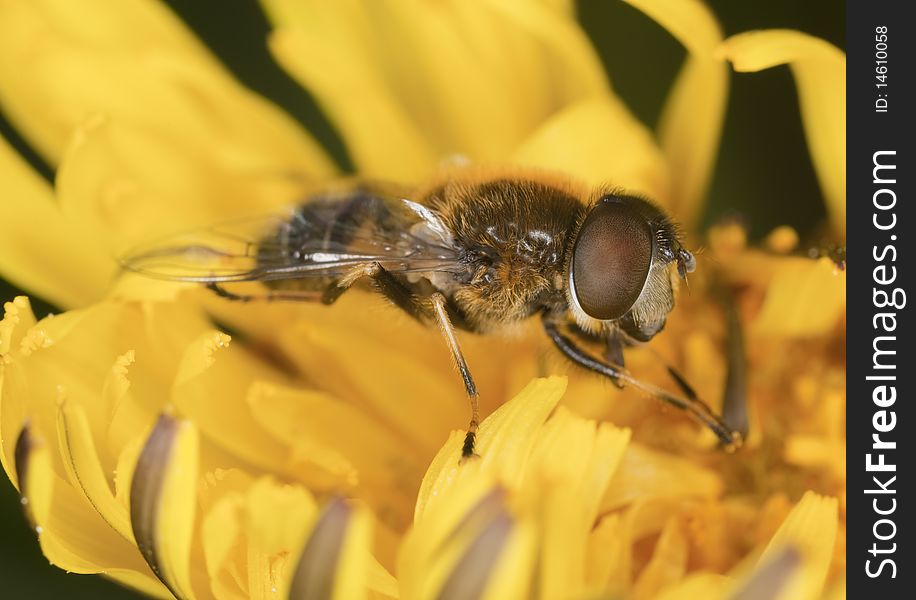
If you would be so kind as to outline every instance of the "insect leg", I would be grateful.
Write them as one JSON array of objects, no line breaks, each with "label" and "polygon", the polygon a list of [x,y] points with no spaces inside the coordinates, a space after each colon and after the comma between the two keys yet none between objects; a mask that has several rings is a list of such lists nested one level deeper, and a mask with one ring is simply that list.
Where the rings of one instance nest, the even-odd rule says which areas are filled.
[{"label": "insect leg", "polygon": [[237,294],[230,291],[215,282],[211,282],[206,284],[207,289],[211,290],[218,296],[229,300],[241,302],[260,301],[287,301],[310,302],[319,301],[321,298],[321,292],[305,291],[271,291],[261,294]]},{"label": "insect leg", "polygon": [[[599,343],[604,345],[604,350],[603,355],[606,362],[611,366],[621,369],[625,369],[625,362],[623,350],[624,346],[624,342],[622,337],[616,330],[606,337],[582,329],[578,324],[573,323],[568,326],[569,331],[576,337],[589,343]],[[616,377],[611,377],[612,383],[621,390],[624,387],[622,382]]]},{"label": "insect leg", "polygon": [[415,318],[420,319],[425,315],[419,298],[406,286],[376,261],[361,264],[352,268],[343,276],[320,293],[320,301],[327,305],[333,304],[340,296],[361,279],[368,278],[372,280],[378,292],[385,296],[400,308]]},{"label": "insect leg", "polygon": [[446,299],[441,293],[435,292],[430,298],[435,316],[441,332],[452,354],[453,359],[462,377],[471,409],[471,417],[462,450],[462,457],[467,458],[474,455],[474,448],[479,422],[479,408],[477,388],[462,352],[452,324],[446,309]]},{"label": "insect leg", "polygon": [[[479,423],[479,409],[477,389],[457,339],[454,327],[448,315],[445,296],[437,292],[430,296],[433,315],[452,354],[453,359],[462,377],[471,410],[471,417],[462,450],[462,456],[466,458],[474,455],[474,446]],[[379,291],[401,309],[420,321],[429,315],[429,307],[402,282],[376,262],[363,268],[360,274],[355,276],[368,276],[374,281]]]},{"label": "insect leg", "polygon": [[419,296],[400,280],[393,275],[377,262],[373,262],[361,267],[355,275],[348,275],[337,285],[352,285],[352,282],[361,277],[369,277],[373,282],[377,291],[388,299],[398,307],[412,317],[418,320],[430,316],[428,308]]},{"label": "insect leg", "polygon": [[700,399],[694,394],[683,398],[634,378],[627,371],[608,364],[591,356],[572,342],[569,338],[561,333],[555,318],[546,314],[541,317],[545,331],[558,349],[571,360],[580,366],[613,379],[616,378],[655,396],[672,405],[687,412],[715,433],[727,450],[737,449],[743,442],[743,436],[729,427]]}]

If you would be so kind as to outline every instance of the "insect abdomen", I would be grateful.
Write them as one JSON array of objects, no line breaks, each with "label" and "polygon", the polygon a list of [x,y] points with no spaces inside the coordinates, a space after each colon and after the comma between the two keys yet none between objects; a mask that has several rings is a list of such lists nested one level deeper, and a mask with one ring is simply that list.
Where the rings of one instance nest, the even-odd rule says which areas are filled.
[{"label": "insect abdomen", "polygon": [[[345,191],[327,193],[311,197],[296,208],[291,218],[264,239],[262,248],[272,247],[259,253],[259,266],[270,266],[266,262],[278,260],[277,246],[282,261],[290,264],[332,261],[339,256],[356,257],[361,255],[370,256],[383,254],[391,249],[385,240],[397,240],[400,228],[409,227],[409,223],[401,223],[401,215],[392,210],[391,200],[373,193],[364,187]],[[347,266],[341,266],[339,272],[327,275],[275,280],[265,282],[270,288],[291,290],[324,290],[334,286],[347,271]]]}]

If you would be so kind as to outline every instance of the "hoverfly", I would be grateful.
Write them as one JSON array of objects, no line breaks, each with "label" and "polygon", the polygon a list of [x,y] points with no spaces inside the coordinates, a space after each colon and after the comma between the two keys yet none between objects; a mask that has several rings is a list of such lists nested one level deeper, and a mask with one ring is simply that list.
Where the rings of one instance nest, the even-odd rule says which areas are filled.
[{"label": "hoverfly", "polygon": [[[629,383],[689,413],[732,449],[741,444],[742,435],[728,427],[672,368],[668,369],[683,395],[676,395],[633,378],[624,367],[623,348],[652,339],[663,327],[674,305],[672,264],[681,279],[696,268],[694,255],[683,247],[674,223],[656,206],[646,199],[609,189],[592,190],[563,176],[537,171],[464,168],[447,171],[427,186],[406,193],[381,184],[363,183],[317,194],[282,216],[239,221],[176,236],[137,250],[122,260],[125,269],[154,278],[202,283],[221,296],[236,301],[265,300],[312,301],[330,305],[352,286],[370,286],[412,317],[438,326],[462,378],[472,414],[461,453],[472,456],[479,421],[477,388],[456,336],[456,329],[487,335],[536,316],[556,348],[575,364],[609,378],[618,386]],[[227,283],[261,281],[267,288],[260,296],[232,293]],[[583,344],[597,342],[604,347],[600,357],[583,348]]]}]

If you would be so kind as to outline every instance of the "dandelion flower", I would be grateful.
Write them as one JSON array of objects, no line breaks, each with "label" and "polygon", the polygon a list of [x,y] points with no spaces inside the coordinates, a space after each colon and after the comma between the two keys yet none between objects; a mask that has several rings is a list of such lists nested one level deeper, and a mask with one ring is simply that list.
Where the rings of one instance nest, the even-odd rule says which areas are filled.
[{"label": "dandelion flower", "polygon": [[[0,139],[0,274],[66,310],[37,321],[25,296],[7,302],[0,328],[0,463],[18,490],[45,557],[56,566],[75,573],[99,573],[152,597],[206,598],[729,598],[766,590],[781,599],[814,599],[843,590],[845,517],[844,273],[832,262],[793,255],[797,233],[774,231],[765,250],[748,247],[741,229],[726,225],[708,232],[706,254],[663,335],[627,359],[642,378],[664,378],[659,356],[680,367],[705,399],[740,398],[717,408],[747,410],[749,442],[737,456],[716,452],[712,434],[630,389],[619,390],[571,369],[567,375],[535,331],[510,339],[461,339],[483,396],[477,460],[460,461],[466,405],[439,337],[368,294],[348,293],[335,306],[234,304],[192,287],[118,276],[112,255],[160,235],[295,203],[305,190],[341,176],[312,136],[271,103],[244,88],[164,6],[153,0],[65,2],[0,0],[0,107],[56,174],[50,186]],[[416,185],[450,157],[563,171],[590,184],[608,181],[655,199],[690,227],[697,223],[716,154],[730,74],[788,63],[795,74],[807,139],[838,241],[845,235],[843,95],[846,59],[838,49],[796,31],[752,32],[724,40],[713,14],[694,0],[629,0],[674,36],[688,51],[655,132],[637,121],[611,87],[568,2],[539,0],[419,3],[359,1],[263,0],[274,29],[268,44],[275,57],[317,100],[343,137],[359,175]]]}]

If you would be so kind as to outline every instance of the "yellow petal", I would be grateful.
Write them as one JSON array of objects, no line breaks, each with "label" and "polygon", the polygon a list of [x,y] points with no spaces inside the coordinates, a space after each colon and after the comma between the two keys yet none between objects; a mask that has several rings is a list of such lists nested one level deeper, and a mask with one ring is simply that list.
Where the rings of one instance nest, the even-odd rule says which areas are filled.
[{"label": "yellow petal", "polygon": [[71,225],[104,242],[108,265],[115,267],[116,259],[137,246],[179,232],[201,229],[236,218],[272,214],[275,209],[295,203],[304,193],[305,179],[293,172],[293,166],[272,164],[267,156],[239,156],[230,148],[225,150],[229,157],[214,150],[221,143],[209,136],[182,141],[158,129],[140,129],[122,119],[96,114],[78,124],[58,172],[56,185],[61,209],[70,219]]},{"label": "yellow petal", "polygon": [[699,0],[625,0],[630,4],[647,14],[676,38],[689,52],[664,106],[658,127],[661,145],[669,163],[671,183],[671,207],[676,218],[688,227],[696,224],[708,187],[717,154],[724,117],[728,91],[728,70],[715,55],[715,51],[722,39],[721,29],[706,5]]},{"label": "yellow petal", "polygon": [[[383,425],[396,431],[416,448],[425,447],[422,461],[429,461],[450,431],[468,419],[468,405],[459,379],[452,367],[452,360],[439,332],[408,317],[380,295],[353,289],[330,307],[309,303],[241,303],[222,300],[203,290],[199,297],[209,313],[246,337],[268,347],[313,386],[352,403],[368,414],[376,415]],[[505,340],[491,336],[464,336],[460,341],[481,392],[481,414],[486,415],[502,404],[507,395],[524,386],[536,375],[530,367],[531,361],[523,360],[509,364],[489,359],[494,355],[534,355],[526,340]],[[512,373],[523,370],[526,374],[517,385],[507,386],[507,366]],[[406,365],[414,365],[408,378]],[[430,352],[416,352],[420,348],[428,348]],[[360,347],[360,353],[353,353],[353,347]],[[439,398],[435,404],[429,398]]]},{"label": "yellow petal", "polygon": [[[389,305],[373,313],[362,304],[361,315],[357,318],[366,323],[366,329],[344,324],[340,327],[316,326],[316,322],[333,317],[319,315],[315,321],[299,321],[294,328],[289,328],[287,342],[300,346],[296,354],[309,359],[302,369],[319,387],[333,391],[337,397],[350,400],[397,432],[428,457],[438,448],[450,430],[468,420],[467,403],[458,378],[450,369],[448,352],[443,343],[434,337],[436,332],[421,331],[418,325],[402,325],[408,340],[425,339],[425,345],[414,345],[412,349],[402,353],[393,348],[391,337],[368,335],[370,325],[367,318],[390,320],[393,325],[406,320]],[[405,370],[411,364],[420,365],[423,359],[433,362],[434,368],[415,368],[404,378]],[[368,299],[355,296],[349,300],[351,307],[357,307]],[[418,358],[414,349],[423,347],[430,348],[424,357]],[[354,313],[337,312],[337,319]],[[357,357],[351,350],[360,347],[360,353]],[[431,397],[439,400],[434,406],[430,402]]]},{"label": "yellow petal", "polygon": [[[493,486],[485,472],[479,470],[472,464],[469,469],[483,476],[462,478],[443,496],[430,506],[407,536],[401,547],[398,571],[401,596],[407,598],[437,598],[500,597],[485,596],[489,580],[496,578],[494,585],[509,598],[523,598],[528,587],[528,574],[535,558],[534,531],[522,532],[515,544],[510,543],[520,522],[510,514],[506,506],[506,491],[502,488]],[[508,549],[514,554],[506,559],[518,569],[500,577],[496,569]]]},{"label": "yellow petal", "polygon": [[396,521],[401,529],[409,524],[413,515],[406,510],[414,499],[415,490],[422,476],[424,465],[413,456],[403,441],[365,413],[340,399],[317,391],[283,388],[267,384],[258,384],[252,388],[249,399],[256,421],[275,436],[291,447],[296,462],[318,470],[315,474],[294,467],[296,475],[314,491],[338,491],[355,488],[359,497],[366,499],[376,512],[385,514],[388,522]]},{"label": "yellow petal", "polygon": [[[597,53],[584,31],[575,20],[572,5],[560,10],[546,2],[523,0],[486,0],[487,7],[506,18],[506,27],[509,31],[491,42],[492,62],[499,58],[505,60],[505,44],[510,41],[509,36],[529,36],[531,44],[536,50],[531,53],[539,58],[535,63],[537,70],[528,76],[533,80],[528,83],[529,90],[516,92],[514,110],[525,105],[524,100],[532,101],[537,94],[529,89],[540,86],[542,95],[560,94],[558,105],[549,108],[547,113],[590,96],[599,95],[609,91],[605,70]],[[516,60],[511,67],[532,69],[532,65],[521,65]],[[454,6],[464,9],[468,3],[457,1]],[[544,116],[533,116],[536,122],[543,120]]]},{"label": "yellow petal", "polygon": [[254,542],[267,554],[274,554],[291,549],[300,544],[317,514],[318,506],[308,491],[297,486],[279,484],[267,478],[261,478],[253,483],[246,493],[244,507],[248,514],[248,534],[254,538]]},{"label": "yellow petal", "polygon": [[370,563],[369,547],[371,522],[367,513],[359,507],[337,499],[328,503],[318,517],[301,552],[297,558],[289,587],[289,598],[308,600],[346,600],[350,598],[365,598],[367,594],[367,579]]},{"label": "yellow petal", "polygon": [[[411,182],[432,171],[436,163],[436,156],[417,127],[368,66],[361,63],[364,59],[353,56],[355,50],[344,45],[330,47],[296,29],[283,28],[270,35],[270,48],[278,62],[305,87],[316,96],[341,132],[358,171],[365,176],[397,181]],[[316,56],[324,56],[320,64],[312,58]]]},{"label": "yellow petal", "polygon": [[629,563],[629,546],[631,542],[620,514],[611,514],[600,519],[590,533],[585,558],[586,581],[590,589],[603,589],[613,593],[623,591],[628,587],[631,574]]},{"label": "yellow petal", "polygon": [[667,204],[669,193],[668,173],[664,158],[648,129],[639,122],[619,99],[611,94],[570,105],[547,120],[525,140],[513,153],[513,160],[521,164],[566,172],[593,185],[609,184],[645,194],[663,204]]},{"label": "yellow petal", "polygon": [[[360,170],[375,176],[400,177],[409,181],[429,173],[440,159],[457,154],[484,161],[502,160],[535,126],[554,112],[575,101],[608,89],[599,60],[582,31],[567,14],[539,2],[488,2],[473,4],[452,0],[431,5],[390,2],[293,3],[287,0],[264,0],[265,8],[279,27],[271,44],[281,63],[315,94],[345,136]],[[323,56],[321,67],[308,57]]]},{"label": "yellow petal", "polygon": [[788,437],[785,442],[784,457],[788,463],[831,473],[841,481],[845,481],[846,475],[846,461],[841,458],[846,456],[846,446],[843,441],[827,439],[822,436],[796,434]]},{"label": "yellow petal", "polygon": [[645,566],[635,584],[633,594],[633,598],[655,598],[662,589],[681,580],[687,568],[688,548],[687,541],[683,526],[676,517],[672,517],[666,525],[656,545],[649,563]]},{"label": "yellow petal", "polygon": [[728,597],[732,599],[753,598],[762,594],[774,599],[783,597],[794,598],[794,596],[785,596],[787,584],[791,583],[792,578],[799,570],[801,558],[797,549],[793,547],[784,547],[780,551],[772,553],[766,560],[760,561],[751,575],[741,582],[736,591],[732,592]]},{"label": "yellow petal", "polygon": [[0,354],[9,354],[13,349],[18,347],[21,340],[26,331],[34,325],[36,321],[28,298],[24,296],[17,296],[11,301],[4,303],[4,312],[3,317],[0,321]]},{"label": "yellow petal", "polygon": [[210,151],[235,165],[327,175],[332,169],[324,153],[294,121],[261,98],[241,87],[182,23],[162,3],[149,0],[127,0],[113,4],[98,0],[83,2],[77,12],[67,1],[42,0],[28,3],[9,1],[0,2],[0,97],[12,121],[51,163],[59,163],[74,128],[91,113],[103,112],[135,129],[155,130],[193,145],[205,145]]},{"label": "yellow petal", "polygon": [[130,512],[134,536],[145,560],[160,579],[177,597],[194,598],[195,594],[191,587],[190,556],[197,501],[196,492],[198,481],[199,442],[197,430],[192,423],[163,415],[149,436],[133,475],[130,497]]},{"label": "yellow petal", "polygon": [[106,253],[100,240],[79,229],[56,205],[51,187],[36,174],[0,135],[0,198],[0,274],[10,281],[59,306],[68,307],[86,304],[101,297],[114,274],[116,265]]},{"label": "yellow petal", "polygon": [[107,415],[97,401],[101,380],[100,375],[112,361],[105,339],[99,336],[99,332],[116,330],[120,313],[98,304],[93,308],[67,312],[51,317],[47,317],[32,327],[23,337],[4,378],[5,386],[11,393],[16,385],[27,408],[27,414],[45,434],[47,442],[51,448],[56,470],[60,473],[65,472],[59,451],[57,431],[58,403],[66,398],[78,401],[86,411],[94,439],[104,439],[104,419]]},{"label": "yellow petal", "polygon": [[201,538],[211,590],[217,598],[244,598],[244,593],[236,578],[232,577],[232,570],[236,566],[229,561],[241,562],[241,550],[239,542],[242,498],[238,497],[222,498],[204,517],[201,528]]},{"label": "yellow petal", "polygon": [[245,535],[246,511],[246,494],[252,484],[252,478],[244,472],[237,469],[218,469],[203,475],[200,486],[200,504],[203,517],[200,532],[200,540],[207,574],[210,580],[210,587],[215,597],[221,600],[226,599],[241,600],[247,597],[247,577],[243,575],[248,557]]},{"label": "yellow petal", "polygon": [[431,505],[447,494],[448,490],[468,471],[474,473],[491,468],[502,475],[503,481],[518,483],[539,429],[561,398],[566,388],[566,377],[551,377],[534,380],[516,396],[497,410],[481,424],[477,438],[477,453],[481,456],[461,465],[461,450],[464,433],[454,433],[432,461],[420,487],[416,503],[415,520],[419,520]]},{"label": "yellow petal", "polygon": [[536,539],[533,525],[520,526],[519,522],[506,515],[497,515],[465,548],[435,598],[446,600],[458,600],[466,598],[484,598],[488,600],[517,599],[529,598],[531,585],[529,576],[534,556],[533,549]]},{"label": "yellow petal", "polygon": [[152,420],[147,412],[138,409],[136,401],[130,391],[130,383],[128,379],[128,368],[135,362],[135,350],[130,350],[116,358],[102,385],[102,393],[101,402],[109,415],[106,442],[109,457],[119,457],[126,443],[137,438],[139,432],[148,430],[152,425]]},{"label": "yellow petal", "polygon": [[20,296],[9,302],[4,303],[4,314],[0,324],[0,464],[15,486],[19,487],[15,471],[15,446],[26,419],[27,395],[22,391],[25,386],[21,378],[21,372],[13,373],[12,359],[10,355],[11,350],[18,346],[26,331],[35,324],[35,318],[27,298]]},{"label": "yellow petal", "polygon": [[730,583],[728,578],[721,575],[709,573],[698,573],[689,575],[681,582],[664,590],[657,596],[657,600],[693,600],[700,598],[707,600],[714,600],[718,598],[722,598]]},{"label": "yellow petal", "polygon": [[696,464],[694,461],[658,452],[632,442],[624,453],[621,464],[607,488],[607,492],[601,503],[601,512],[606,512],[640,499],[656,497],[662,498],[683,496],[704,497],[714,497],[721,493],[723,484],[720,477],[714,472]]},{"label": "yellow petal", "polygon": [[562,13],[575,16],[575,2],[572,0],[541,0],[542,4]]},{"label": "yellow petal", "polygon": [[527,575],[534,566],[536,560],[537,540],[537,530],[535,524],[529,520],[519,522],[515,522],[504,543],[498,559],[492,563],[492,569],[487,580],[484,598],[488,600],[522,600],[532,597],[531,583]]},{"label": "yellow petal", "polygon": [[629,431],[574,416],[561,406],[542,428],[533,448],[526,470],[526,487],[532,495],[540,496],[542,528],[538,587],[545,597],[558,597],[565,592],[578,593],[584,590],[586,576],[585,569],[588,538],[597,518],[599,504],[607,486],[620,462],[629,439]]},{"label": "yellow petal", "polygon": [[347,600],[351,598],[366,597],[369,583],[368,575],[372,564],[370,549],[372,530],[372,524],[369,513],[363,507],[356,505],[353,509],[344,539],[342,540],[334,584],[333,600]]},{"label": "yellow petal", "polygon": [[601,499],[607,486],[623,460],[630,438],[630,430],[619,429],[608,423],[601,424],[576,416],[563,407],[558,407],[555,413],[543,427],[533,447],[527,477],[534,481],[541,478],[552,484],[562,480],[564,489],[571,489],[580,504],[577,508],[578,515],[589,530],[597,517]]},{"label": "yellow petal", "polygon": [[78,404],[71,402],[64,402],[59,409],[58,435],[64,466],[73,486],[82,492],[102,518],[127,541],[134,542],[128,510],[116,501],[97,453],[85,411]]},{"label": "yellow petal", "polygon": [[844,53],[829,43],[797,31],[783,30],[770,30],[744,33],[728,38],[721,47],[721,54],[733,63],[735,70],[743,72],[753,72],[784,64],[790,65],[798,88],[799,100],[808,145],[834,228],[841,237],[845,238],[846,226],[846,61]]},{"label": "yellow petal", "polygon": [[245,495],[243,527],[247,538],[247,585],[249,597],[257,600],[285,596],[285,587],[295,563],[290,555],[297,552],[315,520],[317,509],[315,502],[307,491],[297,486],[281,485],[263,477],[254,483]]},{"label": "yellow petal", "polygon": [[244,460],[260,466],[269,471],[285,464],[287,450],[267,432],[256,425],[247,398],[248,388],[254,382],[261,379],[269,381],[278,378],[242,346],[229,349],[229,336],[221,332],[212,330],[200,334],[185,350],[175,378],[172,399],[177,409],[184,415],[194,419],[203,434],[224,450]]},{"label": "yellow petal", "polygon": [[846,579],[845,574],[827,590],[823,596],[823,600],[846,600]]},{"label": "yellow petal", "polygon": [[758,560],[756,569],[763,569],[782,555],[787,550],[800,553],[800,561],[795,561],[794,567],[788,569],[778,597],[781,600],[813,600],[820,597],[834,551],[838,525],[838,505],[836,499],[820,496],[812,492],[807,492],[784,521]]},{"label": "yellow petal", "polygon": [[49,450],[37,433],[27,428],[22,432],[17,445],[17,470],[25,505],[33,524],[44,554],[53,565],[74,573],[90,573],[111,572],[119,578],[132,581],[134,586],[156,597],[169,598],[167,591],[153,576],[142,560],[137,549],[103,522],[82,495],[78,494],[69,484],[54,473]]},{"label": "yellow petal", "polygon": [[811,336],[822,335],[836,326],[844,313],[846,304],[846,272],[839,270],[831,260],[824,258],[815,261],[797,258],[778,259],[776,270],[767,288],[763,306],[750,327],[754,333],[766,336]]},{"label": "yellow petal", "polygon": [[[4,370],[3,396],[17,401],[3,404],[2,427],[23,422],[14,415],[16,411],[26,414],[49,435],[48,444],[53,448],[58,472],[65,473],[57,448],[58,401],[63,398],[77,402],[86,413],[99,460],[106,474],[112,472],[126,444],[151,426],[162,406],[171,399],[163,392],[163,376],[167,382],[175,371],[181,354],[174,349],[186,346],[192,337],[206,326],[197,310],[181,303],[158,307],[103,303],[81,310],[68,312],[43,320],[29,329],[14,349]],[[137,355],[143,357],[132,369],[133,384],[129,394],[116,399],[105,396],[106,385],[110,389],[123,375],[114,374],[126,348],[135,348]]]},{"label": "yellow petal", "polygon": [[159,582],[147,575],[135,571],[119,569],[110,569],[105,571],[104,576],[109,578],[130,589],[134,589],[145,595],[155,598],[160,598],[163,600],[173,600],[174,596]]},{"label": "yellow petal", "polygon": [[19,490],[26,513],[33,526],[39,527],[48,521],[51,510],[51,502],[55,480],[51,466],[49,451],[43,441],[26,423],[17,436],[15,451],[15,476],[14,480]]}]

